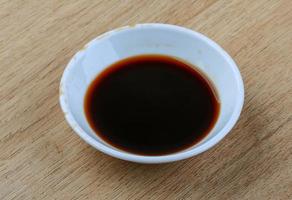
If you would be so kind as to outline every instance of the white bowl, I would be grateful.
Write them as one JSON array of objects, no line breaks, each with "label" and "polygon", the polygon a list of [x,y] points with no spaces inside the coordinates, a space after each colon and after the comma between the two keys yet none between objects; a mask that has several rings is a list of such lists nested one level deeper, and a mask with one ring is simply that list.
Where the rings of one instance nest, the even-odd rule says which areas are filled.
[{"label": "white bowl", "polygon": [[[103,34],[90,42],[71,59],[63,74],[60,85],[60,103],[66,119],[69,124],[82,139],[95,148],[111,156],[125,160],[142,163],[162,163],[175,161],[191,157],[207,150],[219,142],[232,129],[239,117],[243,105],[244,97],[244,91],[243,82],[239,71],[235,63],[229,55],[217,44],[210,39],[203,35],[194,31],[178,26],[163,24],[139,24],[139,25],[123,27]],[[180,152],[172,154],[159,156],[145,156],[133,154],[116,148],[107,143],[97,136],[90,127],[86,119],[83,106],[85,93],[90,83],[97,75],[111,64],[125,58],[142,54],[157,54],[173,56],[181,59],[198,67],[213,83],[218,93],[221,105],[219,117],[214,127],[205,139],[193,146]]]}]

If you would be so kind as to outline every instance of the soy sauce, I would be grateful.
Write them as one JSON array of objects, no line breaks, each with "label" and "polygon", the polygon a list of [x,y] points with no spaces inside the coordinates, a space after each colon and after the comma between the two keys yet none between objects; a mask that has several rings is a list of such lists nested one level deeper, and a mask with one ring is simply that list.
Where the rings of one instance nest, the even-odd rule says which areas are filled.
[{"label": "soy sauce", "polygon": [[91,127],[97,135],[109,144],[124,151],[142,155],[164,155],[184,150],[199,142],[208,134],[215,124],[219,114],[220,106],[216,93],[209,80],[192,66],[186,63],[171,57],[159,55],[143,55],[125,59],[111,65],[94,79],[86,92],[84,108],[86,117]]}]

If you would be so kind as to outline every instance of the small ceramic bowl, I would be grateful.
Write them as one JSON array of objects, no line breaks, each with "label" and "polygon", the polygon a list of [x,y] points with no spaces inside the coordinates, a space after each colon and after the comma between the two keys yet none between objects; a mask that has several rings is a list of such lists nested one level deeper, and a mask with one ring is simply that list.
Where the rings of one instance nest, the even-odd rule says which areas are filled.
[{"label": "small ceramic bowl", "polygon": [[[162,163],[180,160],[199,154],[209,149],[222,140],[235,124],[239,117],[242,109],[244,98],[244,91],[243,82],[239,71],[235,63],[232,59],[220,46],[210,39],[199,33],[189,29],[177,26],[164,24],[139,24],[139,25],[123,27],[103,34],[91,41],[71,59],[63,74],[60,85],[60,103],[66,119],[69,124],[78,135],[86,142],[98,150],[114,157],[130,161],[142,163]],[[84,111],[84,98],[86,90],[93,79],[110,65],[122,59],[143,54],[156,54],[173,56],[192,64],[207,76],[213,83],[219,96],[221,107],[219,117],[215,125],[207,137],[197,144],[185,150],[173,154],[158,156],[145,156],[133,154],[116,148],[107,143],[96,135],[87,122]]]}]

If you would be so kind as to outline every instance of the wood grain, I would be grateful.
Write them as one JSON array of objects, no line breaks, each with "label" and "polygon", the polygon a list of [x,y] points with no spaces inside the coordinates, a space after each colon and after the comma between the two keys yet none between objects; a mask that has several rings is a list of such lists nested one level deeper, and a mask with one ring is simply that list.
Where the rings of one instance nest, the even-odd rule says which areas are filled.
[{"label": "wood grain", "polygon": [[[0,200],[61,199],[249,199],[278,199],[285,200],[292,199],[292,35],[292,0],[232,0],[140,0],[68,1],[52,0],[48,1],[30,0],[0,0],[0,180]],[[243,75],[246,93],[245,104],[240,120],[228,136],[214,148],[196,157],[175,163],[159,165],[143,165],[131,163],[112,158],[95,150],[81,140],[66,123],[58,103],[58,88],[61,75],[69,59],[90,40],[103,32],[125,25],[144,22],[156,22],[176,24],[202,32],[219,43],[233,56]]]}]

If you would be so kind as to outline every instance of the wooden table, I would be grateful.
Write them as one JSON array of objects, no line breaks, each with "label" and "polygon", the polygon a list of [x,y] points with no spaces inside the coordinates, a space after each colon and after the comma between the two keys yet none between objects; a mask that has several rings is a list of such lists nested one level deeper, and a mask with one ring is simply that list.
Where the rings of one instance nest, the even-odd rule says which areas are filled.
[{"label": "wooden table", "polygon": [[[292,17],[292,0],[286,0],[168,0],[146,0],[62,1],[56,0],[42,1],[0,0],[0,166],[0,200],[15,199],[23,200],[40,199],[199,199],[282,199],[292,199]],[[215,40],[226,49],[238,64],[244,80],[246,93],[244,109],[238,123],[227,137],[212,149],[198,156],[179,162],[160,165],[142,165],[119,160],[100,153],[81,140],[71,129],[65,121],[58,102],[58,89],[61,75],[70,58],[90,40],[103,32],[122,26],[145,22],[156,22],[176,24],[197,30]]]}]

